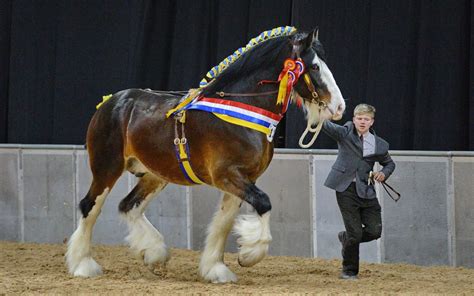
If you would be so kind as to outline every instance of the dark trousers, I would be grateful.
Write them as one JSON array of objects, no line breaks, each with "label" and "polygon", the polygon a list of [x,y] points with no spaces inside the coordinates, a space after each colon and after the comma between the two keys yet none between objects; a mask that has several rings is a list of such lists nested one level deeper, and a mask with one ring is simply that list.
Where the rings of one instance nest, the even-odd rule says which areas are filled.
[{"label": "dark trousers", "polygon": [[343,219],[346,230],[343,239],[343,271],[348,274],[357,275],[359,271],[359,243],[368,242],[380,238],[382,230],[381,209],[377,198],[371,199],[361,199],[357,194],[354,181],[344,192],[336,192],[337,200]]}]

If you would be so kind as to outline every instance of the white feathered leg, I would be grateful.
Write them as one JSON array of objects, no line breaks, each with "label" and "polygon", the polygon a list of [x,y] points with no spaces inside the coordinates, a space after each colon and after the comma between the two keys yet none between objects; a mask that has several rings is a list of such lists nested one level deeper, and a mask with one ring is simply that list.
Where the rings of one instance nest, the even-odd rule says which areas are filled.
[{"label": "white feathered leg", "polygon": [[109,192],[109,188],[106,188],[103,193],[97,196],[95,200],[95,203],[91,210],[88,214],[86,218],[82,217],[79,222],[78,228],[75,231],[69,240],[66,255],[66,262],[70,273],[75,276],[86,277],[93,277],[102,274],[102,269],[91,256],[91,243],[93,227],[100,212],[104,202]]},{"label": "white feathered leg", "polygon": [[240,207],[241,199],[225,192],[220,207],[216,213],[208,229],[205,246],[201,258],[199,269],[202,278],[213,283],[237,282],[237,276],[223,263],[224,255],[224,251],[226,240]]},{"label": "white feathered leg", "polygon": [[241,266],[246,267],[252,266],[259,262],[267,255],[270,241],[271,243],[272,237],[270,231],[270,210],[261,216],[254,214],[242,215],[238,217],[234,227],[234,231],[239,237],[236,243],[240,244],[238,261]]},{"label": "white feathered leg", "polygon": [[142,258],[144,263],[149,269],[153,271],[156,265],[164,266],[169,259],[168,250],[161,233],[149,222],[144,213],[146,208],[149,203],[166,184],[164,182],[158,189],[149,194],[136,206],[124,214],[124,216],[127,222],[129,233],[125,240],[129,243],[131,249],[134,253]]}]

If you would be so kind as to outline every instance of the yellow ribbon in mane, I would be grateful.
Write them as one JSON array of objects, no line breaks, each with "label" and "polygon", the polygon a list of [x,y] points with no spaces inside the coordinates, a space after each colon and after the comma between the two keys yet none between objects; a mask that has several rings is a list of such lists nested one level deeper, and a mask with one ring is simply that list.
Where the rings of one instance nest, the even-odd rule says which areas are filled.
[{"label": "yellow ribbon in mane", "polygon": [[201,91],[201,88],[197,88],[195,89],[190,89],[188,93],[185,97],[185,99],[174,108],[170,110],[166,113],[166,117],[168,118],[174,113],[187,105],[199,95]]},{"label": "yellow ribbon in mane", "polygon": [[109,95],[105,95],[101,98],[103,99],[101,103],[100,101],[100,103],[96,105],[96,109],[98,109],[107,101],[114,95],[110,94]]}]

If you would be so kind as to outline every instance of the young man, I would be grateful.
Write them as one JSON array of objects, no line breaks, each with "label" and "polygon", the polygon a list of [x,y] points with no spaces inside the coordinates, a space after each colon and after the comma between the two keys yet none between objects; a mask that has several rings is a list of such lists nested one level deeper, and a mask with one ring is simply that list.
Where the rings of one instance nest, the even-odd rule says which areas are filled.
[{"label": "young man", "polygon": [[[367,104],[361,104],[355,107],[353,120],[342,126],[326,121],[323,125],[323,131],[338,143],[338,156],[325,182],[326,186],[336,191],[337,202],[342,215],[346,231],[339,232],[338,238],[342,245],[342,272],[340,278],[345,279],[356,279],[359,271],[359,244],[380,238],[382,229],[381,210],[376,194],[373,181],[382,182],[386,180],[396,168],[388,152],[389,144],[384,140],[376,135],[374,131],[370,129],[374,122],[375,108]],[[375,162],[379,162],[383,167],[381,171],[373,173],[372,179],[369,175],[373,169]]]}]

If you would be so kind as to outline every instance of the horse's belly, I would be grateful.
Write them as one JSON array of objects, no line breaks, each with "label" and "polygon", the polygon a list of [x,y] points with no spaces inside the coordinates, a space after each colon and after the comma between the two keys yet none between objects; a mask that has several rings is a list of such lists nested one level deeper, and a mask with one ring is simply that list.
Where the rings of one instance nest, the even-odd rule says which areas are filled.
[{"label": "horse's belly", "polygon": [[194,184],[186,179],[180,169],[176,155],[174,141],[175,137],[174,124],[174,119],[152,119],[142,118],[136,123],[130,124],[127,136],[127,140],[126,157],[130,159],[130,166],[126,169],[136,175],[142,175],[146,173],[151,173],[162,179],[172,183],[183,185],[190,185]]}]

